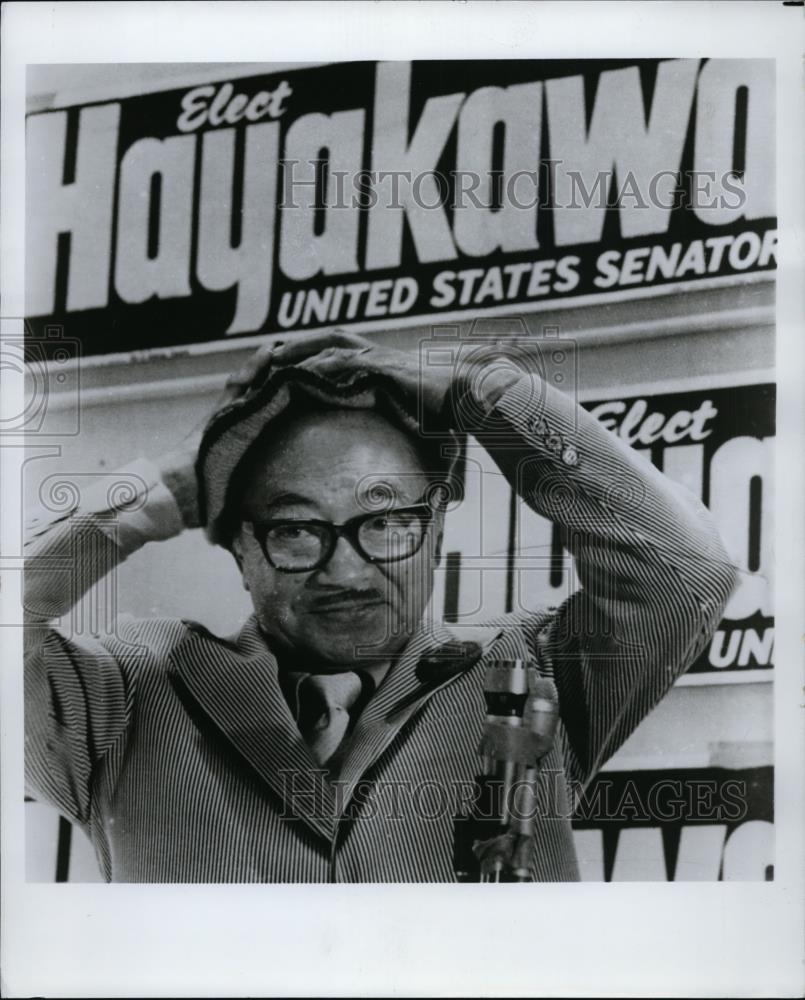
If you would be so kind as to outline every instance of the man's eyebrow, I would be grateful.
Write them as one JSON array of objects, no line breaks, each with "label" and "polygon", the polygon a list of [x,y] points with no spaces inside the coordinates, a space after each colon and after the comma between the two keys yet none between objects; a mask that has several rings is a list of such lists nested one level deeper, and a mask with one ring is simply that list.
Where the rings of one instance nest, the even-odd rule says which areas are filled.
[{"label": "man's eyebrow", "polygon": [[398,501],[406,501],[419,495],[408,486],[384,480],[379,483],[368,483],[360,490],[358,495],[360,500],[370,502],[370,509],[382,504],[383,500]]},{"label": "man's eyebrow", "polygon": [[316,506],[316,501],[308,497],[292,492],[284,492],[270,498],[267,502],[261,502],[259,505],[261,513],[265,513],[279,506],[301,505],[312,506]]}]

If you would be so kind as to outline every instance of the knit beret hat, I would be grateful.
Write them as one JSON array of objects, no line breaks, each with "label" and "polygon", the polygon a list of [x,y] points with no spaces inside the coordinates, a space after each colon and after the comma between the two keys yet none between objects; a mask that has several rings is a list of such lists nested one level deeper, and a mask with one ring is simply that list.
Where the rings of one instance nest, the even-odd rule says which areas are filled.
[{"label": "knit beret hat", "polygon": [[449,427],[445,415],[437,416],[425,435],[420,424],[418,399],[389,376],[369,371],[358,372],[334,379],[294,365],[264,371],[242,395],[224,405],[212,415],[203,432],[196,463],[201,523],[210,542],[228,547],[230,543],[230,512],[234,499],[231,487],[238,471],[251,448],[270,426],[291,413],[323,409],[374,410],[415,439],[433,458],[428,471],[438,473],[454,487],[452,476],[459,451],[459,440]]}]

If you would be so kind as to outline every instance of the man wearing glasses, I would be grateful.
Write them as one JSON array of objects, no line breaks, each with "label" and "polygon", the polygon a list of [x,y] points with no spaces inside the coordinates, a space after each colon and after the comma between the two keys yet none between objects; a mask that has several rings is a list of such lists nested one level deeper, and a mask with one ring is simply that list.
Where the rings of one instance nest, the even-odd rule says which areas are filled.
[{"label": "man wearing glasses", "polygon": [[[142,485],[125,506],[91,498],[60,520],[33,517],[27,569],[26,759],[30,794],[52,804],[89,834],[107,880],[161,882],[453,881],[456,822],[471,808],[484,706],[484,669],[496,661],[527,660],[554,677],[560,722],[542,766],[552,800],[534,822],[530,876],[547,882],[579,878],[570,822],[574,789],[586,784],[708,643],[734,584],[734,571],[705,509],[538,376],[486,358],[469,370],[420,369],[419,359],[336,331],[309,335],[260,351],[234,379],[198,443],[155,464],[140,461],[130,468]],[[560,607],[508,615],[492,623],[477,643],[462,643],[428,615],[456,452],[455,431],[471,430],[527,504],[562,527],[583,587]],[[47,624],[112,567],[142,545],[199,525],[236,558],[255,611],[236,637],[221,639],[195,623],[173,620],[122,622],[113,638],[70,640]],[[70,555],[70,581],[52,573],[53,560]],[[442,436],[422,433],[425,421]]]}]

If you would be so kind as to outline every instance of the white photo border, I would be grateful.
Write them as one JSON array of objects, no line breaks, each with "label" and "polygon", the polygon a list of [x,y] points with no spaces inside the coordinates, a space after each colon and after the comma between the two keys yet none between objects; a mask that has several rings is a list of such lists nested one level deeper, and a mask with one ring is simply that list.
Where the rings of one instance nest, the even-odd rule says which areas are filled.
[{"label": "white photo border", "polygon": [[[21,634],[3,627],[2,730],[2,992],[7,996],[465,995],[616,996],[799,996],[802,992],[804,745],[802,720],[803,498],[803,226],[804,214],[802,8],[766,3],[301,3],[92,3],[5,4],[2,14],[2,334],[19,335],[22,317],[25,69],[27,63],[232,61],[327,62],[361,59],[569,58],[670,56],[771,57],[777,60],[778,195],[780,231],[778,264],[777,629],[776,713],[776,859],[774,883],[596,884],[479,887],[464,886],[35,885],[24,882]],[[2,542],[20,530],[19,447],[2,447]],[[3,563],[2,621],[10,621],[19,602],[20,572]],[[18,412],[23,389],[18,374],[3,372],[3,413]]]}]

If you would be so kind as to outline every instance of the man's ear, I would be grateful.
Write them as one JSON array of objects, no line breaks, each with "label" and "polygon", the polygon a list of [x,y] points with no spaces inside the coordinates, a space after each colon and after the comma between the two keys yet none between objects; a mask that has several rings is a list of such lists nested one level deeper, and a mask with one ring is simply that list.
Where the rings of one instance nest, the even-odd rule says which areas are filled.
[{"label": "man's ear", "polygon": [[441,562],[443,542],[444,532],[444,516],[442,512],[437,516],[436,525],[435,551],[434,553],[436,566],[439,566]]},{"label": "man's ear", "polygon": [[244,589],[248,592],[249,586],[244,571],[244,561],[242,545],[239,533],[233,537],[230,547],[230,550],[237,564],[240,571]]}]

